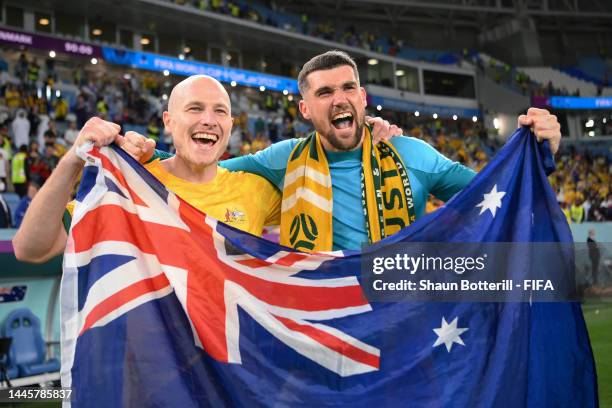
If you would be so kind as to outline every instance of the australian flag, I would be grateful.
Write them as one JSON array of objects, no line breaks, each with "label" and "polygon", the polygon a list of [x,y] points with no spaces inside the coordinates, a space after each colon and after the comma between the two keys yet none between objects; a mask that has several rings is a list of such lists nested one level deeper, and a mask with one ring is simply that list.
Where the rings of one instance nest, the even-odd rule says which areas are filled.
[{"label": "australian flag", "polygon": [[[475,303],[424,302],[368,303],[359,284],[360,251],[303,254],[236,230],[201,213],[169,191],[147,171],[117,147],[89,149],[65,254],[61,297],[62,317],[62,385],[74,389],[73,404],[85,407],[132,406],[146,407],[241,406],[317,407],[322,406],[383,407],[407,406],[416,407],[591,407],[597,405],[595,367],[582,312],[578,303]],[[529,131],[520,128],[487,167],[466,188],[442,208],[376,245],[406,242],[572,242],[571,233],[546,178],[545,169],[553,165],[549,150],[537,143]]]}]

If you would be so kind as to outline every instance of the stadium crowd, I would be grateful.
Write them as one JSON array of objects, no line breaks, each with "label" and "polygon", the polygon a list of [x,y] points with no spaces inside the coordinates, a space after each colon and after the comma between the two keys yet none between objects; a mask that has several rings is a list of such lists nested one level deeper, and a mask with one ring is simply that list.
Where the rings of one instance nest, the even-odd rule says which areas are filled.
[{"label": "stadium crowd", "polygon": [[[394,36],[386,36],[366,30],[357,30],[354,24],[339,27],[328,19],[319,21],[313,20],[307,13],[297,14],[288,11],[284,2],[269,0],[257,3],[235,0],[166,0],[176,4],[190,6],[203,11],[210,11],[285,30],[345,44],[349,46],[362,48],[366,50],[395,56],[406,50],[403,41]],[[440,57],[449,56],[448,52],[424,52],[419,55],[418,59],[430,62],[439,62]],[[453,63],[459,61],[459,54],[456,58],[451,58]]]},{"label": "stadium crowd", "polygon": [[[71,77],[65,78],[55,70],[52,62],[39,63],[37,59],[23,51],[15,63],[8,64],[0,55],[0,192],[15,192],[21,200],[13,217],[14,223],[8,215],[0,223],[0,227],[18,226],[30,200],[49,176],[62,156],[76,139],[79,130],[88,118],[95,115],[122,124],[124,131],[134,130],[155,139],[160,150],[172,150],[172,142],[170,136],[164,134],[161,118],[171,85],[171,78],[155,73],[84,69],[82,65],[71,72]],[[269,92],[260,92],[256,89],[235,87],[230,90],[235,121],[228,149],[223,158],[253,153],[281,140],[305,136],[310,130],[310,125],[300,120],[297,104],[291,95]],[[558,158],[559,170],[550,179],[569,222],[599,221],[612,220],[612,198],[610,186],[610,162],[604,157],[596,157],[570,152]],[[431,122],[401,123],[407,134],[424,140],[435,147],[448,157],[478,171],[484,167],[499,145],[481,129],[467,121],[458,127],[446,127],[442,119]],[[72,97],[64,97],[57,85],[61,82],[69,82],[76,91]],[[433,197],[428,204],[428,211],[434,210],[442,203]],[[8,213],[7,203],[1,200],[0,209]]]},{"label": "stadium crowd", "polygon": [[[473,50],[464,49],[460,52],[421,50],[409,47],[397,36],[365,30],[357,30],[354,24],[338,25],[329,20],[315,20],[305,13],[299,15],[288,11],[285,3],[272,0],[263,0],[259,2],[247,2],[243,0],[166,0],[177,4],[187,6],[204,11],[209,11],[277,28],[384,54],[422,61],[446,64],[459,64],[464,61],[477,66],[480,70],[498,83],[506,85],[527,96],[539,98],[547,98],[551,96],[580,96],[579,91],[571,92],[564,87],[557,87],[550,81],[546,84],[539,83],[509,64],[491,58],[485,63],[480,53]],[[598,87],[598,94],[609,84],[606,74],[604,81]]]},{"label": "stadium crowd", "polygon": [[475,65],[482,73],[493,79],[496,83],[505,85],[526,96],[540,98],[547,98],[551,96],[580,96],[579,90],[571,92],[565,87],[557,87],[550,81],[546,84],[542,84],[535,81],[526,74],[518,70],[514,66],[490,57],[487,62],[480,53],[469,53],[466,49],[464,52],[464,58]]},{"label": "stadium crowd", "polygon": [[549,177],[551,184],[557,193],[557,200],[560,204],[569,223],[580,223],[586,221],[596,222],[612,220],[612,183],[610,163],[603,156],[594,157],[587,153],[578,153],[573,150],[556,158],[557,171]]},{"label": "stadium crowd", "polygon": [[[492,58],[485,62],[480,53],[473,50],[464,49],[460,52],[421,50],[406,46],[397,36],[378,32],[374,33],[367,30],[356,30],[354,24],[338,25],[329,20],[315,20],[305,13],[300,15],[288,11],[284,3],[272,0],[265,0],[258,2],[248,2],[241,0],[166,0],[181,5],[190,6],[203,11],[210,11],[274,27],[379,53],[422,61],[446,64],[459,64],[464,61],[477,66],[480,70],[498,83],[508,86],[524,95],[537,98],[547,98],[551,96],[581,96],[579,90],[571,92],[565,87],[557,87],[550,81],[545,84],[539,83],[509,64]],[[602,83],[598,83],[598,96],[609,83],[606,73]]]}]

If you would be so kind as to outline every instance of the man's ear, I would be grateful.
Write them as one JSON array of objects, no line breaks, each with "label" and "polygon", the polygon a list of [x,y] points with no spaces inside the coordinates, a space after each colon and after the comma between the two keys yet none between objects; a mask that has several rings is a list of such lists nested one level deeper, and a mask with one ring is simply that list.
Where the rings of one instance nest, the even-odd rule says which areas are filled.
[{"label": "man's ear", "polygon": [[171,122],[171,117],[168,111],[164,111],[162,117],[162,118],[164,125],[165,132],[169,134],[172,134],[172,128],[171,130],[172,125]]},{"label": "man's ear", "polygon": [[304,101],[303,99],[299,101],[299,108],[300,112],[304,118],[304,119],[309,120],[311,119],[308,107]]},{"label": "man's ear", "polygon": [[367,106],[367,96],[366,91],[364,87],[360,87],[360,93],[363,101],[364,107]]}]

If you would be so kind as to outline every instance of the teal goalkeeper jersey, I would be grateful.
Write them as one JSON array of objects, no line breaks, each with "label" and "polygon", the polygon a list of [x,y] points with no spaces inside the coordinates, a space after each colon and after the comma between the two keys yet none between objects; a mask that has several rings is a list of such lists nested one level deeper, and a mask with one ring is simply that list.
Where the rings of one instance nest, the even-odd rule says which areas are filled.
[{"label": "teal goalkeeper jersey", "polygon": [[[415,209],[417,218],[424,214],[426,203],[430,193],[445,202],[466,186],[476,174],[473,170],[450,160],[435,150],[432,146],[416,138],[400,136],[390,140],[398,152],[407,168],[415,202]],[[361,161],[362,149],[346,152],[326,152],[329,164],[333,196],[333,250],[359,249],[362,244],[367,244],[368,240],[361,200]],[[300,139],[292,139],[277,143],[255,154],[243,156],[220,162],[221,166],[233,171],[243,171],[256,174],[267,179],[282,191],[287,162],[291,152]]]}]

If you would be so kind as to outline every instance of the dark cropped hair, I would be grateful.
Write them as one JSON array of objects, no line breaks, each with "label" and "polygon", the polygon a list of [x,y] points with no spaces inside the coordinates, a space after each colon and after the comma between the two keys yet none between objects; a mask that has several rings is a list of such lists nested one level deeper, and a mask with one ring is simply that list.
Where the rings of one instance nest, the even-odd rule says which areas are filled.
[{"label": "dark cropped hair", "polygon": [[350,66],[353,70],[358,83],[359,83],[359,76],[357,66],[354,60],[345,52],[337,50],[333,50],[317,55],[304,64],[298,75],[298,87],[301,95],[303,96],[308,87],[307,76],[313,72],[323,70],[329,70],[341,66]]}]

